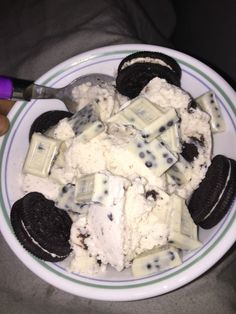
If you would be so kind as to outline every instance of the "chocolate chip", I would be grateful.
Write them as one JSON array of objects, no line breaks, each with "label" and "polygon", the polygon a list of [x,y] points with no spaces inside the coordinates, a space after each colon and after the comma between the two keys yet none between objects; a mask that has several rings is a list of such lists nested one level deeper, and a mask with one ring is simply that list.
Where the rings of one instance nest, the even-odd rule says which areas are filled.
[{"label": "chocolate chip", "polygon": [[151,161],[147,161],[145,164],[147,168],[148,166],[148,168],[152,167],[152,162]]},{"label": "chocolate chip", "polygon": [[172,120],[168,122],[167,125],[169,127],[171,127],[173,125],[173,121]]},{"label": "chocolate chip", "polygon": [[151,264],[147,264],[147,269],[151,269],[152,267],[152,265]]},{"label": "chocolate chip", "polygon": [[108,194],[108,190],[104,190],[104,194]]},{"label": "chocolate chip", "polygon": [[164,158],[167,158],[168,156],[167,152],[166,154],[165,152],[163,155]]},{"label": "chocolate chip", "polygon": [[145,157],[145,153],[144,152],[140,152],[139,155],[140,158],[144,158]]},{"label": "chocolate chip", "polygon": [[106,216],[108,217],[110,221],[113,221],[113,217],[112,213],[110,213]]},{"label": "chocolate chip", "polygon": [[167,163],[169,163],[169,164],[173,162],[173,158],[169,157],[168,159],[167,157]]},{"label": "chocolate chip", "polygon": [[39,144],[37,148],[39,150],[44,150],[44,148],[42,144]]},{"label": "chocolate chip", "polygon": [[140,144],[139,142],[137,145],[138,148],[141,148],[142,146],[141,142]]},{"label": "chocolate chip", "polygon": [[173,261],[175,258],[175,256],[173,252],[171,251],[169,251],[168,254],[171,260]]},{"label": "chocolate chip", "polygon": [[81,243],[84,249],[87,250],[88,248],[88,246],[84,243],[85,239],[89,237],[89,235],[87,234],[80,234],[79,237],[81,239]]},{"label": "chocolate chip", "polygon": [[96,261],[99,266],[101,266],[102,262],[102,261],[98,259],[97,261]]},{"label": "chocolate chip", "polygon": [[159,128],[159,132],[161,132],[161,133],[165,131],[166,128],[163,126]]},{"label": "chocolate chip", "polygon": [[67,185],[62,188],[62,193],[67,193],[68,191],[68,186]]}]

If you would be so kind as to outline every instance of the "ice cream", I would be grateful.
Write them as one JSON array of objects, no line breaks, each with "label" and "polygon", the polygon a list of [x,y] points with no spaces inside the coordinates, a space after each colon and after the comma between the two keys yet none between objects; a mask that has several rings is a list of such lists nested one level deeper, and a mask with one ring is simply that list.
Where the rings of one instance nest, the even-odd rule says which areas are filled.
[{"label": "ice cream", "polygon": [[[208,114],[197,108],[191,107],[191,96],[181,89],[167,83],[164,79],[155,78],[149,82],[136,99],[130,101],[116,92],[113,86],[100,88],[86,84],[74,90],[75,97],[78,101],[78,111],[73,117],[63,119],[44,135],[39,136],[34,154],[38,154],[39,141],[54,141],[61,144],[55,156],[51,158],[52,164],[45,178],[36,177],[26,162],[23,177],[23,189],[25,193],[33,190],[40,192],[54,201],[59,208],[75,212],[74,221],[71,231],[72,259],[70,266],[70,271],[88,274],[102,272],[107,264],[119,271],[131,266],[134,260],[141,258],[137,273],[140,273],[140,265],[148,259],[145,252],[151,252],[149,256],[161,255],[161,269],[176,266],[180,263],[178,249],[193,250],[201,245],[197,238],[197,230],[185,205],[188,198],[204,177],[211,160],[212,140]],[[194,146],[197,154],[190,162],[182,156],[183,144]],[[177,259],[173,262],[173,255]],[[169,254],[169,258],[164,258]]]}]

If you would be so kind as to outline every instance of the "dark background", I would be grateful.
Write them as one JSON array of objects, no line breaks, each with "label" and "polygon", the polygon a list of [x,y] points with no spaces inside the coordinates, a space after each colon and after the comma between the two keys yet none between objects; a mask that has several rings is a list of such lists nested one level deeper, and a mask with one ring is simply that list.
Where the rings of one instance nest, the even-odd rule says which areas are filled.
[{"label": "dark background", "polygon": [[[236,83],[236,0],[230,0],[147,0],[100,0],[96,1],[62,0],[1,0],[0,19],[0,74],[23,76],[32,79],[36,79],[53,66],[78,53],[94,48],[106,45],[124,43],[132,43],[139,42],[171,47],[189,54],[203,61],[218,71],[235,89]],[[86,32],[90,32],[89,37]]]}]

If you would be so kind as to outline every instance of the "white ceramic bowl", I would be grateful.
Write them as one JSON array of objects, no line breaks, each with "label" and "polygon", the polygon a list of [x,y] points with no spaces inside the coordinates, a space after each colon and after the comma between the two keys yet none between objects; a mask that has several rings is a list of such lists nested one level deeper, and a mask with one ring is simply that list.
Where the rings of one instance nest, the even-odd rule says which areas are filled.
[{"label": "white ceramic bowl", "polygon": [[[28,137],[29,129],[34,119],[42,113],[49,110],[66,108],[61,102],[56,100],[39,100],[28,102],[17,102],[9,115],[11,122],[11,131],[1,140],[0,155],[1,184],[0,189],[0,229],[9,246],[23,263],[38,276],[56,287],[76,295],[101,300],[135,300],[160,295],[173,290],[186,284],[202,274],[220,259],[233,244],[236,238],[236,204],[234,203],[227,215],[219,224],[210,230],[199,230],[199,236],[204,245],[200,249],[185,256],[183,264],[177,268],[142,278],[133,278],[129,269],[119,273],[111,269],[101,276],[85,276],[69,273],[59,264],[48,263],[35,258],[22,247],[14,235],[9,218],[12,204],[23,195],[20,189],[20,173],[28,145]],[[214,91],[221,106],[227,127],[226,132],[214,136],[214,154],[221,153],[236,160],[236,106],[236,96],[234,90],[214,71],[207,66],[193,58],[184,54],[170,49],[147,45],[120,45],[101,48],[81,54],[70,59],[55,67],[40,78],[37,83],[45,84],[54,87],[62,87],[77,77],[92,72],[98,72],[116,75],[117,65],[127,55],[139,50],[148,50],[159,51],[174,57],[180,64],[183,72],[182,81],[182,87],[191,93],[194,98],[209,90]]]}]

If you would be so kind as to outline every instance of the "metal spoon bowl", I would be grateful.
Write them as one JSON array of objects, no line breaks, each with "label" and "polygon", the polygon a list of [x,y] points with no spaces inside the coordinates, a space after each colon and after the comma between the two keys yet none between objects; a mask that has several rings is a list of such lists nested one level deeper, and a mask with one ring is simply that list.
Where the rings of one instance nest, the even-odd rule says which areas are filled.
[{"label": "metal spoon bowl", "polygon": [[78,105],[74,98],[72,90],[76,87],[89,82],[92,86],[99,86],[103,87],[107,84],[111,85],[114,81],[114,77],[105,74],[97,73],[93,73],[87,75],[81,76],[72,81],[71,83],[61,88],[54,88],[36,84],[31,81],[8,77],[0,76],[0,99],[20,100],[24,100],[29,101],[32,99],[57,99],[62,101],[70,112],[74,113]]}]

